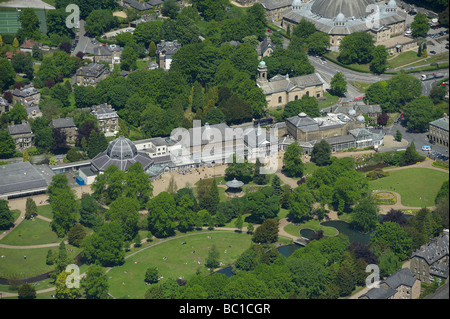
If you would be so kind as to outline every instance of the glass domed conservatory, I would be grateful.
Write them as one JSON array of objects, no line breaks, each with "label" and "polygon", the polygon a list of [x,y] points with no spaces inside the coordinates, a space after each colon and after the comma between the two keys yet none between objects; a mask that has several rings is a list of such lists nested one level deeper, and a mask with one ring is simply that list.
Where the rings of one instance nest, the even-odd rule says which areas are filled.
[{"label": "glass domed conservatory", "polygon": [[282,27],[286,30],[289,27],[291,31],[303,19],[313,23],[318,31],[326,33],[330,36],[330,45],[338,47],[343,37],[350,34],[363,31],[368,32],[373,36],[376,42],[386,41],[392,37],[403,34],[406,28],[406,13],[402,11],[398,10],[397,4],[395,0],[386,1],[382,2],[375,0],[293,0],[292,9],[283,15]]},{"label": "glass domed conservatory", "polygon": [[102,172],[112,165],[117,166],[120,170],[127,171],[131,165],[137,162],[141,163],[145,171],[147,171],[154,161],[144,152],[139,152],[133,142],[123,136],[121,136],[110,143],[107,149],[92,159],[91,164],[91,169],[94,173],[98,173]]}]

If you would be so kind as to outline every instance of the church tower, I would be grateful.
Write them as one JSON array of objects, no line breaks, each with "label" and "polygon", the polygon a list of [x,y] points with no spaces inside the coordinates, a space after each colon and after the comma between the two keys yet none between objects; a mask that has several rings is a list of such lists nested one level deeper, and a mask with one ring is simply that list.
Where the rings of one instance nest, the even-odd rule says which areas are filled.
[{"label": "church tower", "polygon": [[259,62],[257,73],[258,71],[257,85],[262,85],[268,82],[267,75],[268,77],[268,70],[266,64],[262,59],[260,63]]}]

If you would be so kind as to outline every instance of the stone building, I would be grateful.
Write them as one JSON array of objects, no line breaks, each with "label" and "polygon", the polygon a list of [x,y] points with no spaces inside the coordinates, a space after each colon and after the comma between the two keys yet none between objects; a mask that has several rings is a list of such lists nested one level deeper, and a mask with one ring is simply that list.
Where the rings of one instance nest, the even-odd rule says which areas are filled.
[{"label": "stone building", "polygon": [[2,97],[0,95],[0,115],[4,113],[9,111],[9,107],[10,105],[8,101]]},{"label": "stone building", "polygon": [[79,85],[85,86],[90,85],[94,86],[102,80],[106,78],[110,74],[110,70],[103,64],[95,63],[91,63],[86,66],[80,67],[76,72],[75,78],[75,82]]},{"label": "stone building", "polygon": [[116,64],[120,64],[121,62],[121,54],[122,50],[119,46],[112,44],[114,45],[104,46],[99,46],[94,48],[94,60],[93,58],[94,63],[107,62],[110,66],[111,69]]},{"label": "stone building", "polygon": [[113,136],[117,133],[119,129],[119,125],[118,123],[119,117],[116,111],[112,107],[110,104],[104,103],[104,104],[93,106],[91,109],[91,114],[95,115],[99,124],[100,128],[105,135],[106,136]]},{"label": "stone building", "polygon": [[22,151],[28,148],[32,147],[32,140],[34,136],[29,123],[26,123],[24,119],[21,124],[14,124],[14,122],[11,123],[7,128],[8,131],[11,136],[14,140],[16,145],[16,150],[20,150]]},{"label": "stone building", "polygon": [[447,114],[444,114],[444,118],[438,119],[429,123],[429,131],[428,136],[429,140],[430,140],[438,144],[448,147],[449,145],[449,119]]},{"label": "stone building", "polygon": [[410,269],[418,279],[422,282],[429,284],[435,280],[440,281],[448,279],[449,269],[449,235],[447,229],[443,234],[436,238],[431,239],[429,242],[413,253],[410,259]]},{"label": "stone building", "polygon": [[269,37],[267,37],[261,42],[260,42],[256,49],[259,59],[263,59],[265,57],[271,56],[272,52],[277,48]]},{"label": "stone building", "polygon": [[61,130],[65,133],[66,137],[66,142],[69,143],[74,143],[76,139],[77,135],[77,128],[75,125],[73,118],[57,118],[59,119],[54,119],[51,124],[53,128],[55,128]]},{"label": "stone building", "polygon": [[420,295],[420,282],[408,268],[403,268],[394,273],[384,280],[380,282],[379,287],[370,289],[368,292],[359,297],[359,299],[418,299]]},{"label": "stone building", "polygon": [[360,101],[343,102],[321,110],[325,112],[338,113],[342,113],[348,116],[355,118],[359,116],[367,116],[372,119],[376,121],[379,115],[382,114],[382,107],[378,104],[367,104],[360,100]]},{"label": "stone building", "polygon": [[20,89],[15,89],[12,91],[13,101],[12,99],[12,104],[20,103],[21,104],[25,107],[33,105],[37,105],[39,104],[41,95],[39,90],[38,90],[31,85],[26,85],[26,86]]},{"label": "stone building", "polygon": [[171,41],[160,40],[162,41],[158,45],[157,43],[156,54],[156,62],[158,63],[159,67],[165,70],[169,70],[172,61],[172,57],[177,51],[181,46],[181,45],[177,40]]},{"label": "stone building", "polygon": [[[324,0],[293,0],[291,9],[283,15],[282,27],[286,30],[289,27],[291,31],[303,18],[315,25],[317,30],[329,35],[331,47],[339,47],[341,40],[346,36],[353,33],[362,31],[371,34],[377,44],[381,44],[385,41],[402,34],[406,31],[406,13],[399,10],[395,0],[383,2],[374,0],[338,0],[334,1]],[[376,15],[372,13],[376,11]]]},{"label": "stone building", "polygon": [[257,86],[261,88],[266,97],[268,104],[268,108],[272,109],[286,105],[288,102],[300,99],[305,95],[318,98],[322,98],[324,94],[324,90],[323,88],[324,82],[320,75],[317,73],[290,78],[289,75],[277,75],[268,80],[268,71],[265,61],[260,61],[258,68],[258,77],[256,83]]},{"label": "stone building", "polygon": [[284,14],[292,9],[292,0],[258,0],[258,4],[259,3],[263,6],[266,11],[266,17],[268,21],[272,23],[278,21],[282,20]]}]

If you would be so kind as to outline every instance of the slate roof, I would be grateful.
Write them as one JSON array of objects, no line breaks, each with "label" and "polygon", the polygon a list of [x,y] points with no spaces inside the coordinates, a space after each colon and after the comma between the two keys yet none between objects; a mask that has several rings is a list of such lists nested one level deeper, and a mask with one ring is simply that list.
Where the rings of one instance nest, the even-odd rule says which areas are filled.
[{"label": "slate roof", "polygon": [[430,125],[435,126],[448,132],[449,130],[449,119],[444,117],[445,118],[441,118],[434,121],[430,122]]},{"label": "slate roof", "polygon": [[164,51],[166,56],[169,56],[174,54],[181,46],[181,44],[176,40],[172,41],[164,41],[164,43],[161,43],[157,44],[157,51],[158,53]]},{"label": "slate roof", "polygon": [[292,0],[259,0],[258,2],[267,10],[272,10],[281,8],[289,6],[293,5],[292,4]]},{"label": "slate roof", "polygon": [[9,125],[7,128],[10,135],[25,134],[31,134],[32,132],[31,128],[29,123],[21,123],[23,124]]},{"label": "slate roof", "polygon": [[274,50],[277,48],[269,37],[267,37],[261,42],[260,42],[256,49],[258,55],[263,55],[266,51],[268,48],[272,48]]},{"label": "slate roof", "polygon": [[32,86],[28,85],[21,89],[15,89],[12,91],[12,95],[17,96],[23,98],[29,97],[35,95],[39,93],[39,91],[35,88]]},{"label": "slate roof", "polygon": [[318,73],[310,74],[291,78],[287,75],[285,76],[281,75],[277,75],[272,78],[267,82],[263,83],[259,85],[263,91],[266,95],[275,93],[280,92],[287,92],[291,91],[296,88],[300,88],[302,89],[315,86],[323,85],[324,81]]},{"label": "slate roof", "polygon": [[312,4],[311,11],[316,14],[329,18],[335,18],[339,13],[343,13],[345,17],[364,17],[368,15],[368,12],[366,12],[366,8],[371,4],[376,2],[372,0],[332,0],[334,1],[326,0],[315,0]]},{"label": "slate roof", "polygon": [[137,10],[142,11],[148,10],[153,8],[153,5],[149,3],[151,2],[142,3],[138,1],[134,0],[123,0],[124,3]]},{"label": "slate roof", "polygon": [[359,298],[365,297],[364,296],[370,299],[387,299],[396,293],[398,288],[402,286],[412,287],[417,280],[409,268],[404,268],[399,270],[390,276],[385,280],[381,282],[379,288],[373,288]]},{"label": "slate roof", "polygon": [[77,75],[88,76],[95,76],[100,73],[104,70],[106,69],[107,70],[106,66],[103,64],[95,63],[91,63],[86,66],[84,66],[78,69],[77,74]]},{"label": "slate roof", "polygon": [[318,126],[317,122],[310,117],[303,113],[301,113],[298,115],[287,119],[285,120],[300,129],[304,130],[308,130],[317,129],[318,131]]},{"label": "slate roof", "polygon": [[418,257],[423,259],[430,265],[431,265],[440,259],[444,256],[449,254],[449,235],[445,234],[440,236],[426,244],[419,249],[412,253],[411,258]]},{"label": "slate roof", "polygon": [[59,118],[52,121],[52,123],[53,127],[58,128],[68,128],[75,127],[75,124],[73,118]]}]

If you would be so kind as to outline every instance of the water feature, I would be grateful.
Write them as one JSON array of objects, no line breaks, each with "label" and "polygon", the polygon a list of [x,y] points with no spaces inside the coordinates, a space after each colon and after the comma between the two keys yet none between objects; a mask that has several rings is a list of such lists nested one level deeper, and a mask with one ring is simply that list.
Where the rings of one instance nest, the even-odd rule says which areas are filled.
[{"label": "water feature", "polygon": [[278,247],[277,249],[283,256],[287,258],[295,251],[300,248],[304,247],[304,246],[297,244],[289,244],[291,245],[286,245]]},{"label": "water feature", "polygon": [[233,266],[228,266],[230,267],[223,268],[217,271],[216,272],[216,273],[220,273],[224,274],[228,277],[231,277],[235,275],[235,273],[233,271]]},{"label": "water feature", "polygon": [[348,223],[344,221],[338,220],[333,220],[335,221],[330,221],[322,222],[321,225],[326,226],[334,227],[335,228],[341,233],[349,237],[350,242],[360,242],[364,244],[368,244],[370,240],[370,237],[371,233],[364,234],[352,228],[351,224]]},{"label": "water feature", "polygon": [[300,230],[300,235],[305,238],[307,239],[311,239],[315,234],[315,231],[311,229],[307,228],[305,228]]}]

